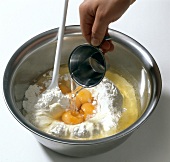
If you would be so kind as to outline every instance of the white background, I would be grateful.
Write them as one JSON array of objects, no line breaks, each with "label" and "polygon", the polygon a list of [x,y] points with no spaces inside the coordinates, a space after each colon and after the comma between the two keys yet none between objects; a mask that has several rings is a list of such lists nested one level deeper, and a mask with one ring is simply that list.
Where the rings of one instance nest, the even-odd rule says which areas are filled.
[{"label": "white background", "polygon": [[[105,161],[116,162],[170,162],[170,79],[170,27],[170,0],[137,0],[123,16],[123,17],[116,22],[111,24],[110,27],[126,34],[135,39],[148,49],[155,59],[161,71],[163,83],[163,89],[160,101],[151,117],[124,143],[115,149],[104,154],[85,158],[73,158],[60,155],[46,148],[37,142],[30,132],[29,132],[16,121],[7,109],[3,99],[2,84],[4,70],[9,60],[15,51],[25,42],[36,35],[47,30],[58,27],[60,20],[60,15],[63,2],[62,0],[0,0],[0,82],[0,146],[0,162],[53,162],[57,161],[68,162],[83,162],[87,161],[92,162],[101,162]],[[82,0],[70,0],[66,25],[79,25],[79,15],[78,8]]]}]

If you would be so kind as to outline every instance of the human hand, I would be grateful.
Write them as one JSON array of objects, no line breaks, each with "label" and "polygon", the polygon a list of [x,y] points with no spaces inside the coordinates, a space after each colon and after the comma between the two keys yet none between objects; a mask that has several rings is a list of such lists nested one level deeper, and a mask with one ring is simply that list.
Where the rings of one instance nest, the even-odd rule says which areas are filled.
[{"label": "human hand", "polygon": [[80,6],[79,8],[80,18],[80,22],[82,33],[85,38],[87,41],[88,42],[94,46],[98,46],[102,43],[101,47],[103,50],[103,52],[105,52],[113,50],[114,47],[111,41],[103,41],[104,36],[107,35],[108,35],[108,26],[110,23],[115,21],[120,18],[123,14],[128,8],[133,0],[85,0],[84,1]]}]

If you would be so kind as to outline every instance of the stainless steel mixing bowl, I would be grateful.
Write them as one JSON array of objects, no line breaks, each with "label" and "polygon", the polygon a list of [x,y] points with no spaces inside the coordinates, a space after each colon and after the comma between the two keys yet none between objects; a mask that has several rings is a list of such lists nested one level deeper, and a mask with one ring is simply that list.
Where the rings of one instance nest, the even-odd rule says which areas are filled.
[{"label": "stainless steel mixing bowl", "polygon": [[[160,72],[158,67],[155,61],[149,52],[135,40],[122,33],[109,29],[109,33],[115,46],[115,50],[107,55],[110,65],[110,69],[116,69],[119,73],[125,77],[128,76],[129,80],[138,92],[138,96],[140,100],[141,114],[136,122],[126,129],[119,133],[105,138],[94,140],[68,140],[54,137],[40,131],[26,120],[20,111],[22,108],[22,101],[24,97],[24,94],[33,79],[35,79],[40,74],[53,67],[55,49],[57,42],[55,37],[59,29],[53,29],[34,37],[19,48],[10,59],[5,71],[3,81],[3,90],[6,103],[10,111],[17,121],[34,135],[39,142],[49,148],[59,153],[71,156],[82,157],[105,152],[114,148],[122,143],[148,118],[155,108],[160,96],[162,84]],[[85,43],[85,41],[83,37],[79,26],[68,26],[65,31],[64,44],[62,51],[61,64],[67,64],[71,51],[78,45]]]}]

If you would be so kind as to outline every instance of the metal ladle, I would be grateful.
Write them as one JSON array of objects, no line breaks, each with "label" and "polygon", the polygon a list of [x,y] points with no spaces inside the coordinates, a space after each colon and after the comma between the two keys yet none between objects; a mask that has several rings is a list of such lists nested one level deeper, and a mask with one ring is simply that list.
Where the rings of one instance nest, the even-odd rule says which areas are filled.
[{"label": "metal ladle", "polygon": [[106,64],[105,59],[103,54],[100,50],[99,48],[92,46],[88,44],[84,44],[79,46],[74,49],[70,56],[68,66],[69,64],[69,69],[71,76],[76,83],[84,87],[91,87],[95,86],[100,83],[103,78],[104,78],[106,70]]}]

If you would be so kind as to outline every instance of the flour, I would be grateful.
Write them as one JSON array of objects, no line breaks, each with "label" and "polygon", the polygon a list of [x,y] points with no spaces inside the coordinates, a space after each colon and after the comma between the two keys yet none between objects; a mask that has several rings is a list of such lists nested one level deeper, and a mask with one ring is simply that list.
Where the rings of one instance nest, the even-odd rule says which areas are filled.
[{"label": "flour", "polygon": [[[95,112],[92,117],[81,123],[76,125],[68,125],[61,121],[54,119],[56,114],[60,115],[67,109],[68,109],[70,104],[68,95],[64,95],[59,88],[60,87],[56,87],[50,90],[46,90],[46,93],[40,94],[41,87],[35,84],[30,86],[26,92],[25,95],[26,100],[23,101],[23,107],[26,112],[26,119],[30,121],[34,125],[40,129],[50,134],[59,137],[76,139],[75,138],[91,139],[95,136],[99,136],[100,135],[104,136],[108,136],[108,132],[116,132],[116,129],[123,110],[122,105],[123,99],[119,91],[116,87],[111,81],[105,78],[97,86],[92,88],[87,88],[91,92],[94,99],[93,104],[95,107]],[[69,73],[64,75],[65,81],[70,79]]]}]

